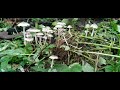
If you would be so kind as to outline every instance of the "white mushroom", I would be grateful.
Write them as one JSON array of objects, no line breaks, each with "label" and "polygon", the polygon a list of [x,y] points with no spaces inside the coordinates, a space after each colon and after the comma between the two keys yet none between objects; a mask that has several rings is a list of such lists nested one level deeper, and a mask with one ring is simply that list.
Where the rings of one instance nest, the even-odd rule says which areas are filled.
[{"label": "white mushroom", "polygon": [[91,25],[87,24],[85,26],[86,29],[90,28],[90,26]]},{"label": "white mushroom", "polygon": [[33,40],[33,38],[25,38],[25,41],[30,42],[34,41]]},{"label": "white mushroom", "polygon": [[72,36],[70,29],[73,27],[70,25],[69,24],[67,28],[69,29],[69,33],[72,38]]},{"label": "white mushroom", "polygon": [[87,37],[89,31],[87,30],[85,30],[85,33]]},{"label": "white mushroom", "polygon": [[43,36],[42,38],[44,39],[44,46],[46,44],[47,36]]},{"label": "white mushroom", "polygon": [[51,66],[51,70],[53,67],[55,58],[56,59],[58,59],[58,56],[53,55],[48,58],[52,59]]},{"label": "white mushroom", "polygon": [[65,26],[66,24],[67,23],[59,22],[56,24],[59,25]]},{"label": "white mushroom", "polygon": [[25,35],[25,37],[30,38],[33,36],[29,33],[31,32],[26,32]]},{"label": "white mushroom", "polygon": [[90,27],[94,29],[97,29],[98,28],[97,24],[92,24]]},{"label": "white mushroom", "polygon": [[49,40],[51,43],[51,38],[54,36],[51,34],[47,34],[48,38],[49,36]]},{"label": "white mushroom", "polygon": [[40,44],[42,45],[41,40],[41,39],[44,34],[42,33],[37,33],[36,36],[39,37]]},{"label": "white mushroom", "polygon": [[61,25],[57,25],[54,27],[59,28],[57,29],[64,27]]},{"label": "white mushroom", "polygon": [[26,31],[28,32],[34,32],[32,33],[40,32],[40,30],[35,28],[31,28]]},{"label": "white mushroom", "polygon": [[93,30],[98,28],[97,24],[93,24],[89,27],[93,28],[91,35],[92,37],[94,33],[94,32],[95,31]]},{"label": "white mushroom", "polygon": [[26,44],[26,40],[28,42],[32,42],[33,40],[33,38],[25,38],[24,41],[25,39],[25,46]]},{"label": "white mushroom", "polygon": [[31,28],[26,31],[29,32],[33,33],[33,36],[34,34],[36,44],[37,44],[37,40],[36,33],[39,32],[40,32],[40,30],[35,28]]},{"label": "white mushroom", "polygon": [[[21,27],[19,26],[23,27],[23,30],[24,38],[25,40],[25,27],[31,26],[30,25],[30,24],[26,22],[22,22],[17,25],[17,26]],[[24,44],[26,43],[24,40]]]}]

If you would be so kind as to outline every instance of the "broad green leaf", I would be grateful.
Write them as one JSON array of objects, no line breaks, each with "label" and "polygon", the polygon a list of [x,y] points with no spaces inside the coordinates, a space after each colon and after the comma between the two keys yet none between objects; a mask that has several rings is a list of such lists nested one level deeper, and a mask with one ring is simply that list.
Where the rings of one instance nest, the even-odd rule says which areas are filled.
[{"label": "broad green leaf", "polygon": [[53,22],[52,25],[55,26],[56,26],[58,22],[56,21],[57,22]]},{"label": "broad green leaf", "polygon": [[94,72],[94,68],[89,64],[87,63],[83,66],[82,67],[83,72]]},{"label": "broad green leaf", "polygon": [[55,64],[54,67],[55,70],[56,68],[57,72],[70,72],[70,70],[68,66],[64,64],[65,65],[61,64]]},{"label": "broad green leaf", "polygon": [[3,46],[5,47],[0,48],[0,51],[2,51],[6,49],[9,45],[10,44]]},{"label": "broad green leaf", "polygon": [[107,65],[105,68],[105,72],[113,72],[114,71],[114,67],[110,65]]},{"label": "broad green leaf", "polygon": [[117,30],[120,34],[120,25],[117,25]]},{"label": "broad green leaf", "polygon": [[7,63],[11,60],[9,56],[5,56],[3,57],[2,57],[0,61],[1,61],[1,69],[6,70],[9,64]]},{"label": "broad green leaf", "polygon": [[35,71],[40,72],[44,72],[46,70],[44,69],[42,64],[38,65],[37,65],[33,67],[30,68],[33,69]]},{"label": "broad green leaf", "polygon": [[74,63],[69,66],[71,72],[82,72],[82,66],[78,63]]},{"label": "broad green leaf", "polygon": [[67,24],[69,20],[67,19],[63,19],[62,22]]},{"label": "broad green leaf", "polygon": [[103,65],[106,65],[106,60],[104,58],[100,57],[99,60],[99,64],[101,65],[105,64]]}]

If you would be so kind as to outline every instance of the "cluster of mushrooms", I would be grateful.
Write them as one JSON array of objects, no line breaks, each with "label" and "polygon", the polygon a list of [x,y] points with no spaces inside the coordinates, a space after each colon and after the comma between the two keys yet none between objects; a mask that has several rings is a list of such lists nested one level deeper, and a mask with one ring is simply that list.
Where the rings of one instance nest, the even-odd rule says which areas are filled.
[{"label": "cluster of mushrooms", "polygon": [[65,37],[65,33],[66,29],[64,28],[68,28],[69,30],[68,31],[71,37],[72,37],[71,31],[70,31],[72,27],[71,25],[66,26],[66,24],[62,22],[58,22],[57,24],[53,29],[53,31],[50,27],[46,26],[46,28],[43,24],[42,29],[43,30],[41,30],[34,28],[29,28],[29,29],[25,31],[25,28],[29,26],[30,26],[30,24],[26,22],[22,22],[18,24],[19,28],[20,26],[23,27],[24,42],[24,44],[25,46],[27,42],[32,42],[34,39],[35,37],[35,41],[37,45],[38,43],[42,45],[42,40],[44,40],[44,45],[46,42],[48,38],[51,43],[51,38],[54,36],[51,34],[56,33],[58,37],[61,37],[62,36],[66,43],[67,44],[68,44],[66,38]]},{"label": "cluster of mushrooms", "polygon": [[[72,36],[71,31],[70,31],[72,27],[71,25],[66,26],[66,24],[62,22],[58,22],[57,24],[53,29],[53,31],[50,27],[46,26],[46,28],[43,24],[42,26],[42,30],[41,30],[34,28],[29,28],[29,29],[25,31],[25,28],[29,26],[30,26],[30,24],[26,22],[22,22],[18,24],[19,28],[20,26],[23,27],[24,42],[24,44],[25,46],[27,42],[32,42],[34,39],[35,37],[35,40],[36,44],[40,43],[38,44],[42,45],[42,39],[45,45],[46,42],[48,38],[50,41],[53,36],[52,34],[55,33],[56,36],[57,34],[58,39],[61,38],[63,38],[68,46],[67,39],[65,37],[66,32],[65,34],[66,30],[67,32],[66,28],[67,30],[68,28],[68,32],[70,35],[71,38]],[[52,70],[54,64],[54,60],[59,58],[57,57],[59,56],[52,55],[49,57],[52,61],[51,62],[51,69],[49,70]]]},{"label": "cluster of mushrooms", "polygon": [[93,23],[95,24],[93,24],[89,25],[91,24],[86,24],[85,27],[86,28],[85,33],[87,37],[89,30],[90,29],[92,28],[92,30],[91,36],[94,36],[95,32],[95,28],[96,30],[98,28],[97,24]]}]

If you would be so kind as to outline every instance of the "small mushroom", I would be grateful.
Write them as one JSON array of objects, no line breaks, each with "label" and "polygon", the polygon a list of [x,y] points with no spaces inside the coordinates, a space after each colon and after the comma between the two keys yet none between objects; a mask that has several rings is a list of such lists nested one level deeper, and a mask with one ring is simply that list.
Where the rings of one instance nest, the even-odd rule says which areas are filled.
[{"label": "small mushroom", "polygon": [[87,36],[89,31],[87,30],[85,30],[86,38]]},{"label": "small mushroom", "polygon": [[37,33],[36,36],[39,37],[40,44],[42,44],[41,41],[41,39],[44,34],[42,33]]},{"label": "small mushroom", "polygon": [[89,27],[93,28],[91,35],[92,37],[94,33],[94,30],[98,28],[97,24],[93,24]]},{"label": "small mushroom", "polygon": [[40,30],[35,28],[31,28],[26,31],[29,32],[33,33],[33,36],[35,37],[35,41],[37,45],[37,40],[36,33],[39,32],[40,32]]},{"label": "small mushroom", "polygon": [[47,35],[49,38],[49,39],[51,43],[51,38],[54,36],[51,34],[47,34]]},{"label": "small mushroom", "polygon": [[42,38],[44,39],[44,46],[46,44],[47,36],[43,36]]},{"label": "small mushroom", "polygon": [[67,24],[63,22],[58,22],[57,25],[60,25],[65,26]]},{"label": "small mushroom", "polygon": [[90,28],[90,26],[91,25],[87,24],[85,26],[86,29]]},{"label": "small mushroom", "polygon": [[55,58],[56,59],[58,59],[58,56],[53,55],[48,58],[52,59],[51,66],[51,70],[53,67]]},{"label": "small mushroom", "polygon": [[[17,25],[17,26],[21,27],[19,26],[23,27],[23,30],[24,38],[25,40],[25,28],[29,26],[30,26],[30,24],[26,22],[22,22]],[[24,44],[26,43],[24,40]]]},{"label": "small mushroom", "polygon": [[[27,38],[23,39],[28,42],[32,42],[33,40],[33,38]],[[25,43],[26,46],[26,42]]]},{"label": "small mushroom", "polygon": [[70,25],[69,24],[67,28],[69,29],[69,33],[72,38],[72,36],[70,29],[73,27]]}]

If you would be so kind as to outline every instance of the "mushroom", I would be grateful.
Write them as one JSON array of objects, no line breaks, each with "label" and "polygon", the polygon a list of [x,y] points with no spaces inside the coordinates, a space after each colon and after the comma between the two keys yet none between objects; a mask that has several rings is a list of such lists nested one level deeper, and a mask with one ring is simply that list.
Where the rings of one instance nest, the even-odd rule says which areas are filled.
[{"label": "mushroom", "polygon": [[[32,42],[33,40],[33,38],[27,38],[23,39],[28,42]],[[26,46],[26,42],[25,43]]]},{"label": "mushroom", "polygon": [[72,36],[70,29],[73,27],[70,25],[69,24],[67,28],[69,29],[69,33],[72,38]]},{"label": "mushroom", "polygon": [[25,37],[30,38],[33,36],[29,33],[31,32],[26,32]]},{"label": "mushroom", "polygon": [[53,67],[55,58],[56,59],[58,59],[58,56],[53,55],[48,58],[52,59],[51,66],[51,70]]},{"label": "mushroom", "polygon": [[43,36],[42,38],[44,39],[44,46],[46,44],[47,36]]},{"label": "mushroom", "polygon": [[85,26],[86,29],[90,28],[90,26],[91,25],[87,24]]},{"label": "mushroom", "polygon": [[87,36],[89,31],[87,30],[85,30],[86,38]]},{"label": "mushroom", "polygon": [[98,28],[99,27],[95,24],[93,24],[89,27],[93,28],[91,35],[92,37],[94,33],[94,30]]},{"label": "mushroom", "polygon": [[[24,38],[25,40],[25,27],[31,26],[30,25],[30,24],[26,22],[22,22],[17,25],[17,26],[21,27],[19,26],[23,27],[23,30]],[[24,40],[24,44],[26,43]]]},{"label": "mushroom", "polygon": [[60,25],[65,26],[67,24],[63,22],[58,22],[57,25]]},{"label": "mushroom", "polygon": [[51,34],[47,34],[48,38],[49,37],[51,43],[51,38],[54,36]]},{"label": "mushroom", "polygon": [[37,33],[36,36],[39,37],[39,42],[42,46],[41,39],[44,34],[42,33]]},{"label": "mushroom", "polygon": [[40,32],[40,30],[35,28],[31,28],[26,31],[29,32],[33,33],[33,36],[35,37],[35,41],[37,45],[37,40],[36,33],[39,32]]}]

